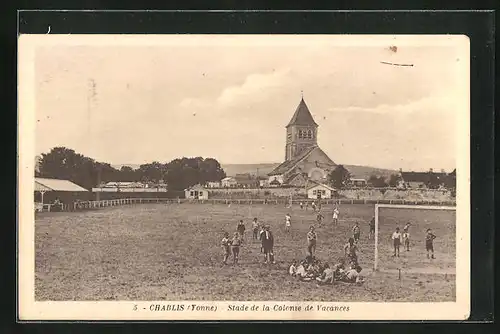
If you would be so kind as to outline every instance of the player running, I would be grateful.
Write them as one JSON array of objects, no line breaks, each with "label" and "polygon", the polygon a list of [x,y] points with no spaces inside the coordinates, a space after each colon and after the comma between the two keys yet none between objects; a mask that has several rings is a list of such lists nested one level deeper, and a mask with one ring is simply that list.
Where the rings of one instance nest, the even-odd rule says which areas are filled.
[{"label": "player running", "polygon": [[429,254],[431,254],[431,258],[434,259],[435,259],[434,255],[434,251],[433,242],[436,237],[432,232],[432,230],[431,229],[427,229],[427,233],[425,238],[426,244],[427,258],[429,258]]}]

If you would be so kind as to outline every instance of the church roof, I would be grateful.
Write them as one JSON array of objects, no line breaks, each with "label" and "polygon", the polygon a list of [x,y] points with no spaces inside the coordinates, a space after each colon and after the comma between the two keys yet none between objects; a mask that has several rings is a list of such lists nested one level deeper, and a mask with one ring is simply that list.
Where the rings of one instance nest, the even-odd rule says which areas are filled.
[{"label": "church roof", "polygon": [[303,98],[302,98],[298,106],[287,127],[294,125],[300,125],[319,126],[315,122]]},{"label": "church roof", "polygon": [[285,174],[291,171],[303,160],[307,158],[310,154],[316,150],[319,150],[320,153],[326,156],[327,161],[323,163],[319,162],[316,162],[317,167],[322,167],[326,166],[331,167],[336,165],[321,149],[318,145],[314,145],[309,148],[293,159],[286,161],[279,165],[272,171],[268,174],[269,176],[276,175],[280,175]]}]

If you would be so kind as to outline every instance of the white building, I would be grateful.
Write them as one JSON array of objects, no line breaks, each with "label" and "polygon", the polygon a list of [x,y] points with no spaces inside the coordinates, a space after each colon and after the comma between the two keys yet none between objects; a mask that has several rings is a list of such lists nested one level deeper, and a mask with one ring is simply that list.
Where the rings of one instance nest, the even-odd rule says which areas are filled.
[{"label": "white building", "polygon": [[209,181],[206,183],[206,187],[211,188],[220,188],[221,186],[221,182],[215,181]]},{"label": "white building", "polygon": [[328,199],[332,198],[332,195],[334,192],[336,190],[324,184],[316,183],[312,183],[307,189],[307,195],[309,199]]},{"label": "white building", "polygon": [[198,185],[193,186],[184,190],[185,192],[185,198],[188,199],[208,199],[208,192],[205,188],[198,184]]},{"label": "white building", "polygon": [[221,183],[222,187],[227,188],[236,187],[237,183],[236,179],[232,177],[227,177],[223,179],[222,178]]}]

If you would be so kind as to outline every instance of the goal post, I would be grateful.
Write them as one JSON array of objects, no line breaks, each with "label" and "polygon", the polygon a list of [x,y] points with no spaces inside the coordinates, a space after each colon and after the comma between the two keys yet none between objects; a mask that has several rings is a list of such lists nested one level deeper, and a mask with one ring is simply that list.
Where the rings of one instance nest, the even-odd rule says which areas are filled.
[{"label": "goal post", "polygon": [[373,270],[377,271],[379,267],[378,265],[379,259],[379,237],[380,209],[386,208],[391,209],[400,209],[423,210],[437,210],[452,211],[456,211],[456,206],[441,206],[419,205],[408,205],[386,204],[375,204],[374,216],[375,218],[375,224],[374,247],[374,265]]}]

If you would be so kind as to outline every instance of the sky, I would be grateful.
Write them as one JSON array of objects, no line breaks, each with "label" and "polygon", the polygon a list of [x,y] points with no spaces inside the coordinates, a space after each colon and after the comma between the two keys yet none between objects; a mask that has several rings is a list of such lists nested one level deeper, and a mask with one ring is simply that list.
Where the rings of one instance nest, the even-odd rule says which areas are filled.
[{"label": "sky", "polygon": [[[352,43],[341,43],[334,39],[305,36],[268,36],[264,37],[226,36],[165,36],[153,43],[116,42],[116,36],[103,43],[40,43],[35,50],[35,72],[36,154],[47,153],[54,146],[65,146],[99,161],[115,164],[140,164],[155,161],[166,162],[182,156],[212,157],[226,164],[282,162],[285,154],[285,128],[300,101],[302,94],[319,128],[317,142],[335,163],[409,170],[444,169],[449,172],[455,168],[457,148],[457,121],[464,104],[468,102],[464,76],[465,55],[463,43],[437,43],[431,40],[416,42],[402,37],[362,40]],[[398,66],[390,64],[410,64],[414,66]]]}]

